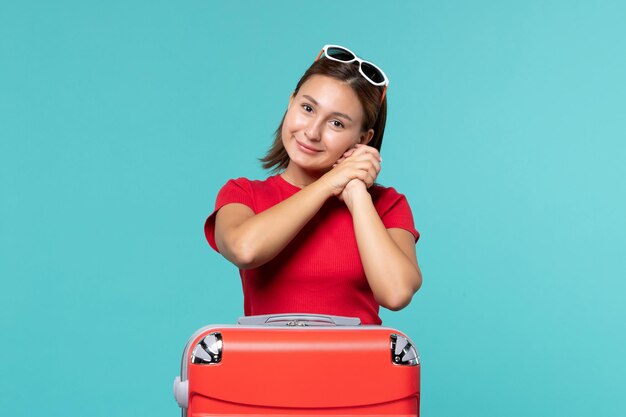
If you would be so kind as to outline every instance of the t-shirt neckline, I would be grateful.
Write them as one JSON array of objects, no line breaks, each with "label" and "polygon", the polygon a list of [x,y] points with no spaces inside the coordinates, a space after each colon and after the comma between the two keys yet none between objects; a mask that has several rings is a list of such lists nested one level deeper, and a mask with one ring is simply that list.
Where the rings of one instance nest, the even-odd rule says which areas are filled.
[{"label": "t-shirt neckline", "polygon": [[290,183],[285,179],[283,178],[281,174],[277,174],[273,176],[284,188],[292,190],[298,191],[302,190],[302,188]]}]

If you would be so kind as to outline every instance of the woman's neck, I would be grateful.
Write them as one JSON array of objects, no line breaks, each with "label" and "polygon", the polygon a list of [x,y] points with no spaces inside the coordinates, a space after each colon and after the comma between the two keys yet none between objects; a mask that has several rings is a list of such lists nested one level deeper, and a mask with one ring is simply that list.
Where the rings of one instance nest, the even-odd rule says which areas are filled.
[{"label": "woman's neck", "polygon": [[295,166],[290,162],[286,169],[281,174],[282,178],[289,183],[295,186],[302,188],[306,186],[311,184],[321,177],[322,174],[318,173],[312,173]]}]

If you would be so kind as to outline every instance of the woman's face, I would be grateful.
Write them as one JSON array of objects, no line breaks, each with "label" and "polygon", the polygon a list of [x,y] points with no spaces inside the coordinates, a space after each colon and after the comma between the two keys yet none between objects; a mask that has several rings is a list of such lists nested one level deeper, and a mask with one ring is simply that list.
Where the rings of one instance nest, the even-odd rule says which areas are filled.
[{"label": "woman's face", "polygon": [[321,174],[329,170],[344,152],[358,143],[367,143],[373,135],[373,130],[361,131],[364,117],[363,109],[356,94],[349,85],[333,78],[320,75],[313,75],[301,87],[296,96],[292,96],[283,124],[281,133],[283,144],[290,158],[289,164],[293,170],[293,163],[299,168],[309,173]]}]

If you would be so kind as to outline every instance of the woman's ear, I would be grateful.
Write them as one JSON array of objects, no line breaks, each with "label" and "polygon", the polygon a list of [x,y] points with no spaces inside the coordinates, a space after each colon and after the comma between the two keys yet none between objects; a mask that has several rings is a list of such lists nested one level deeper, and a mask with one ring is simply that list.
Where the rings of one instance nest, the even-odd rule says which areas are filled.
[{"label": "woman's ear", "polygon": [[373,137],[374,131],[373,129],[370,129],[365,132],[362,133],[359,139],[359,143],[362,144],[366,145],[370,142]]}]

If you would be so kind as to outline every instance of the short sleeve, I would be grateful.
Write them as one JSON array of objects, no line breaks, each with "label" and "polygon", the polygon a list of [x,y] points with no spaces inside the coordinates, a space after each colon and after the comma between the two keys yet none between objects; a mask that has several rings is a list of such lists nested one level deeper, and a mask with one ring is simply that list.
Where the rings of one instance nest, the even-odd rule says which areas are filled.
[{"label": "short sleeve", "polygon": [[411,209],[405,196],[399,193],[394,188],[381,188],[374,195],[376,208],[386,229],[393,228],[400,228],[408,231],[414,236],[416,243],[419,239],[420,235],[416,229],[414,224],[414,220]]},{"label": "short sleeve", "polygon": [[244,178],[238,178],[240,179],[230,180],[222,187],[218,193],[214,209],[207,219],[204,228],[205,236],[210,246],[215,250],[219,252],[215,240],[215,218],[218,211],[227,204],[236,203],[244,204],[254,210],[254,201],[250,181]]}]

